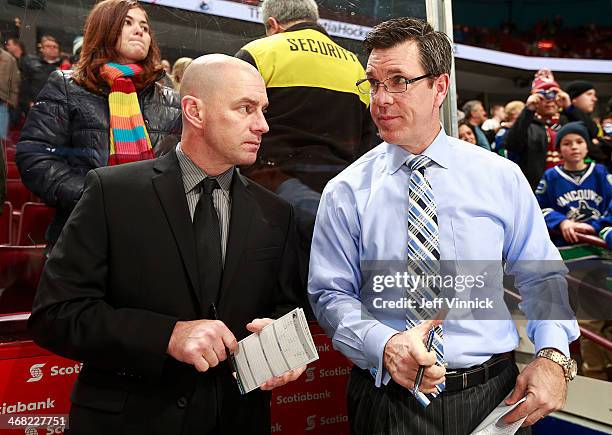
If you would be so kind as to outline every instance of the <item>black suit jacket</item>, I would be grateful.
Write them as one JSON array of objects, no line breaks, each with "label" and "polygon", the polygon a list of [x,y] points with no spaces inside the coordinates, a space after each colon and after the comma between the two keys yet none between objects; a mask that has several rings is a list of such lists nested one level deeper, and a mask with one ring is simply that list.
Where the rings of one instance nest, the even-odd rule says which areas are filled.
[{"label": "black suit jacket", "polygon": [[[208,303],[200,297],[193,230],[177,157],[173,151],[160,159],[92,170],[87,176],[85,192],[70,218],[44,269],[29,324],[36,343],[60,355],[85,362],[73,391],[71,417],[72,433],[94,434],[149,433],[169,434],[218,432],[229,433],[231,427],[245,433],[269,433],[269,394],[258,390],[243,397],[239,395],[227,364],[223,363],[203,374],[167,355],[166,349],[176,321],[209,318]],[[218,308],[219,316],[239,340],[249,334],[244,325],[257,317],[278,317],[302,302],[302,286],[297,271],[292,208],[286,202],[235,172],[231,191],[232,205],[228,245]]]}]

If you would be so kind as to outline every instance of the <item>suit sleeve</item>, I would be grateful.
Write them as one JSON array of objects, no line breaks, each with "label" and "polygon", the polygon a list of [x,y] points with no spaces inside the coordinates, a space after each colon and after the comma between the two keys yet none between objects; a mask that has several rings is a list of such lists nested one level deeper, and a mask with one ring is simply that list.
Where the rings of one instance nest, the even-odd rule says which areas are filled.
[{"label": "suit sleeve", "polygon": [[51,74],[46,84],[40,93],[35,104],[30,110],[17,147],[16,160],[23,181],[27,188],[43,200],[46,204],[54,207],[59,206],[68,210],[72,209],[80,197],[84,187],[85,173],[71,166],[66,157],[67,152],[71,151],[70,144],[70,133],[71,129],[68,105],[68,98],[64,77],[61,71],[57,71]]},{"label": "suit sleeve", "polygon": [[45,266],[34,302],[29,327],[36,343],[62,356],[84,362],[99,369],[111,371],[127,369],[137,374],[155,376],[160,375],[164,364],[168,357],[166,353],[167,345],[177,319],[172,317],[136,308],[115,308],[106,302],[105,296],[112,291],[108,281],[108,232],[104,199],[103,185],[97,171],[91,171],[87,176],[86,188],[82,197],[67,223]]},{"label": "suit sleeve", "polygon": [[290,209],[288,218],[286,235],[277,284],[275,291],[275,301],[274,312],[271,318],[278,318],[290,311],[298,306],[303,307],[307,307],[306,293],[305,288],[305,278],[300,271],[298,254],[297,233],[293,207],[289,205]]}]

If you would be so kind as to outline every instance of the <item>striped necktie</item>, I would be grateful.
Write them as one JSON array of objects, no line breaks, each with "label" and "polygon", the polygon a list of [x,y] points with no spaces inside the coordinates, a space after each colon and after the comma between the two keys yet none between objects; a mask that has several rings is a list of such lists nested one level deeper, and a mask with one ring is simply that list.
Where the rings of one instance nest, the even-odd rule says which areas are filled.
[{"label": "striped necktie", "polygon": [[[433,300],[439,295],[439,289],[427,282],[426,277],[436,277],[439,273],[439,236],[435,202],[432,189],[424,174],[425,168],[431,164],[431,160],[427,156],[418,155],[406,163],[412,171],[409,182],[408,235],[407,265],[409,274],[416,277],[422,277],[419,285],[408,291],[408,298],[415,298],[417,308],[409,308],[407,313],[406,322],[407,330],[419,324],[424,320],[435,318],[437,313],[433,308],[426,308],[421,306],[421,300]],[[444,361],[443,348],[443,332],[441,326],[436,326],[432,347],[435,351],[438,365],[443,365]],[[438,396],[444,389],[444,384],[438,384],[436,392],[427,394],[417,391],[413,392],[418,402],[425,407],[429,405],[430,400]]]}]

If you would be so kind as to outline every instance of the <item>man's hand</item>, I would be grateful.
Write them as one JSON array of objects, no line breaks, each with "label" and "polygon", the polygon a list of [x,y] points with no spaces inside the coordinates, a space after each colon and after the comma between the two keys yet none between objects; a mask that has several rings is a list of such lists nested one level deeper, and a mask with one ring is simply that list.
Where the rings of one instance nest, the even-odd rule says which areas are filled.
[{"label": "man's hand", "polygon": [[568,94],[562,90],[558,88],[554,87],[556,88],[552,88],[552,89],[557,91],[557,95],[555,100],[557,104],[561,109],[565,109],[571,105],[571,100]]},{"label": "man's hand", "polygon": [[194,365],[197,370],[201,372],[207,371],[210,367],[214,367],[227,358],[226,347],[232,352],[236,351],[238,345],[234,336],[224,323],[218,320],[198,320],[194,321],[178,321],[175,326],[168,345],[167,353],[179,361]]},{"label": "man's hand", "polygon": [[[263,390],[270,390],[282,386],[299,378],[306,369],[306,365],[289,371],[280,376],[270,378],[263,383],[260,387]],[[246,325],[247,330],[254,333],[259,333],[264,327],[273,322],[273,319],[265,318],[260,319],[254,319],[253,321]]]},{"label": "man's hand", "polygon": [[529,426],[550,413],[561,409],[565,404],[567,389],[563,368],[558,364],[545,358],[535,358],[522,372],[517,378],[514,390],[505,402],[508,406],[527,396],[526,400],[505,417],[504,421],[509,424],[527,416],[521,427]]},{"label": "man's hand", "polygon": [[419,390],[425,393],[432,393],[436,391],[435,386],[445,381],[446,368],[435,365],[436,356],[434,351],[427,352],[424,342],[431,328],[442,323],[442,320],[429,320],[408,330],[395,334],[386,343],[383,356],[383,364],[395,382],[411,390],[413,389],[417,372],[420,365],[426,366]]},{"label": "man's hand", "polygon": [[559,228],[562,234],[564,239],[569,243],[578,243],[577,233],[588,234],[595,234],[595,229],[591,225],[583,223],[576,222],[566,219],[559,224]]},{"label": "man's hand", "polygon": [[544,98],[544,96],[538,93],[534,93],[529,96],[526,101],[526,106],[529,110],[534,111],[535,111],[538,105]]}]

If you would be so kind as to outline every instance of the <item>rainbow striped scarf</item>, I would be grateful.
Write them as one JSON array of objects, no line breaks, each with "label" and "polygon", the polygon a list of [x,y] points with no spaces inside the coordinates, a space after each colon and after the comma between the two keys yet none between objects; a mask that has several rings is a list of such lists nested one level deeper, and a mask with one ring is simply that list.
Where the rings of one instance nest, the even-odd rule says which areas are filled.
[{"label": "rainbow striped scarf", "polygon": [[135,64],[123,65],[115,63],[106,63],[100,70],[101,76],[111,85],[111,91],[109,95],[110,123],[110,146],[108,166],[155,158],[148,132],[147,132],[139,104],[135,87],[130,77],[139,75],[143,70],[142,66]]}]

